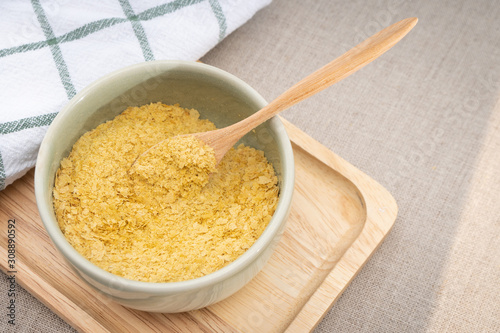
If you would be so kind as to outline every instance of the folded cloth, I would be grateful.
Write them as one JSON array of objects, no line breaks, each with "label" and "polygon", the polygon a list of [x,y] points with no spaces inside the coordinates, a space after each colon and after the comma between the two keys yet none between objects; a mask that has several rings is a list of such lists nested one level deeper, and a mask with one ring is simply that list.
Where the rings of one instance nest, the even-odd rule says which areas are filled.
[{"label": "folded cloth", "polygon": [[0,191],[35,165],[38,149],[48,126],[62,107],[81,89],[98,78],[112,71],[138,62],[163,59],[197,60],[229,34],[249,19],[260,9],[269,4],[272,0],[176,0],[172,1],[148,0],[133,0],[77,1],[61,0],[47,1],[34,0],[29,1],[6,1],[0,3],[0,71],[2,78],[0,85],[1,106],[0,111]]}]

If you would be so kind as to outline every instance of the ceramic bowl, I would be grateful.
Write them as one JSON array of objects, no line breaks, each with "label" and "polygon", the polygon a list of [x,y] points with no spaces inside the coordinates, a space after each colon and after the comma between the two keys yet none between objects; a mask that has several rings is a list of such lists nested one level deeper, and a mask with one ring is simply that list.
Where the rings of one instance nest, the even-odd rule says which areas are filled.
[{"label": "ceramic bowl", "polygon": [[220,270],[199,278],[180,282],[156,283],[134,281],[110,273],[96,266],[79,254],[64,237],[57,223],[52,202],[52,193],[56,171],[59,167],[61,159],[68,155],[73,145],[82,134],[113,118],[128,107],[159,101],[168,104],[179,103],[182,107],[197,109],[202,117],[214,122],[218,128],[224,127],[248,116],[267,104],[265,100],[245,82],[222,70],[205,64],[183,61],[154,61],[134,65],[114,72],[94,82],[80,92],[64,107],[51,124],[41,145],[35,169],[35,191],[38,208],[44,225],[53,243],[77,274],[87,283],[100,292],[124,306],[145,311],[170,313],[187,311],[205,307],[228,297],[243,287],[261,270],[273,252],[283,232],[286,220],[290,211],[294,182],[294,164],[292,147],[283,125],[278,118],[274,118],[257,128],[242,139],[245,144],[263,150],[278,175],[280,191],[279,203],[271,221],[259,239],[240,257]]}]

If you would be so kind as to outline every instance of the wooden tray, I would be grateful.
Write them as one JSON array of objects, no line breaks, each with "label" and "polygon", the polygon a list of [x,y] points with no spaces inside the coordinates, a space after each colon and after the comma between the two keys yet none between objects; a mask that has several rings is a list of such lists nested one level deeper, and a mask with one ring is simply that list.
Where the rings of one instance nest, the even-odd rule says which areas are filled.
[{"label": "wooden tray", "polygon": [[[1,230],[6,230],[8,219],[16,219],[17,282],[80,332],[199,332],[217,331],[224,332],[305,332],[313,330],[380,244],[394,223],[398,209],[393,198],[383,187],[289,123],[283,120],[293,144],[296,164],[296,184],[292,211],[283,237],[276,251],[262,271],[243,289],[228,299],[204,309],[178,314],[163,314],[149,313],[128,309],[107,299],[80,281],[53,246],[41,223],[35,201],[33,186],[33,170],[0,193],[0,218]],[[0,260],[2,269],[7,273],[7,232],[0,232]]]}]

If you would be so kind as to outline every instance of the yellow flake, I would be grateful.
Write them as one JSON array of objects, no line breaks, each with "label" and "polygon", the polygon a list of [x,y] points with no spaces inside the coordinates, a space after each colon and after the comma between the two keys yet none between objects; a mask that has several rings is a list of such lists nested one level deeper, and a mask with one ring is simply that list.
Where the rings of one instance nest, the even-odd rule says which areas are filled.
[{"label": "yellow flake", "polygon": [[[212,150],[190,136],[180,139],[173,136],[216,129],[211,121],[199,119],[198,111],[160,103],[154,103],[138,107],[131,107],[115,118],[84,134],[75,144],[69,156],[63,160],[57,173],[53,195],[55,212],[62,232],[77,251],[99,267],[128,279],[151,282],[169,282],[193,279],[213,272],[233,261],[251,247],[270,221],[278,200],[277,176],[262,152],[243,145],[229,151],[216,169]],[[137,157],[158,143],[171,138],[151,150],[152,155],[143,155],[146,159],[131,167]]]}]

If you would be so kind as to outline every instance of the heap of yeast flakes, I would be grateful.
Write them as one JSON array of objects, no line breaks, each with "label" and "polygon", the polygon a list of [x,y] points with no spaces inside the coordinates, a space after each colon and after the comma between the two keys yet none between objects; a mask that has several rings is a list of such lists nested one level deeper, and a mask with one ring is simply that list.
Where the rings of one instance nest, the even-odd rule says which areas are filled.
[{"label": "heap of yeast flakes", "polygon": [[138,107],[131,107],[112,120],[83,135],[75,144],[69,156],[62,161],[56,176],[54,191],[54,207],[61,230],[75,249],[94,264],[112,273],[129,279],[150,282],[172,282],[197,278],[222,268],[246,251],[263,232],[276,208],[278,197],[277,178],[271,165],[260,151],[242,145],[229,151],[213,172],[210,148],[191,140],[181,142],[171,139],[154,148],[159,149],[146,159],[131,166],[138,156],[157,143],[177,135],[213,130],[215,125],[207,120],[201,120],[196,110],[155,103]]},{"label": "heap of yeast flakes", "polygon": [[135,191],[138,193],[150,193],[165,196],[164,201],[169,203],[173,202],[180,196],[187,198],[191,198],[199,193],[202,187],[207,184],[211,173],[216,171],[216,162],[215,153],[213,149],[193,136],[175,136],[167,139],[157,144],[138,157],[134,163],[128,173],[135,179],[135,184],[140,187],[140,191]]}]

